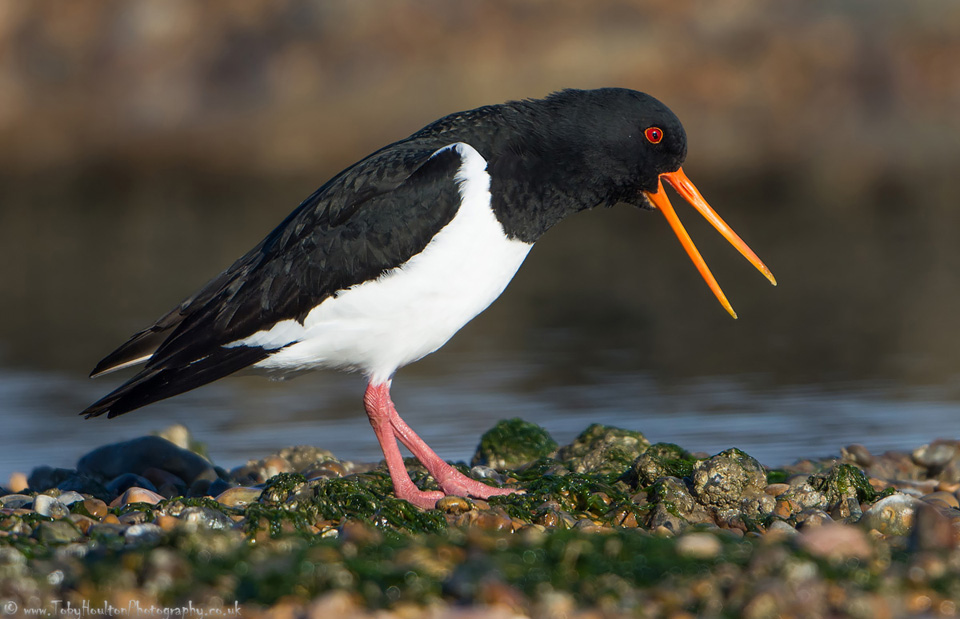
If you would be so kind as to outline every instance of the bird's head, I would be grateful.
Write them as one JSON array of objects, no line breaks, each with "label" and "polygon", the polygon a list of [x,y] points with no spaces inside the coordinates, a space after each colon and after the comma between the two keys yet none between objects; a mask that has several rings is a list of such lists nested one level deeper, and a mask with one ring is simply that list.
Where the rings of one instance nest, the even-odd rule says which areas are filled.
[{"label": "bird's head", "polygon": [[725,309],[736,319],[736,314],[676,214],[664,190],[664,181],[696,209],[746,258],[775,286],[777,282],[771,272],[748,246],[720,217],[709,205],[682,170],[687,151],[686,132],[676,115],[662,103],[649,95],[628,89],[608,88],[590,91],[567,90],[554,94],[547,100],[562,104],[571,114],[565,119],[569,126],[557,128],[563,133],[581,135],[574,141],[587,146],[578,158],[582,171],[593,182],[604,187],[607,203],[623,202],[662,212],[700,273]]}]

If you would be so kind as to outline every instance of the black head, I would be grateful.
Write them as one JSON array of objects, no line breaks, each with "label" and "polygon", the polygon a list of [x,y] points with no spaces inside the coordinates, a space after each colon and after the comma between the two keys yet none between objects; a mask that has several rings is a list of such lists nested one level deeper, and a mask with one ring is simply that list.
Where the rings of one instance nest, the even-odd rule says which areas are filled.
[{"label": "black head", "polygon": [[[693,206],[772,283],[776,283],[771,272],[706,202],[681,168],[686,156],[686,134],[679,120],[665,105],[649,95],[627,89],[606,88],[595,90],[565,90],[530,104],[539,108],[549,120],[544,126],[542,140],[554,165],[548,184],[565,189],[575,187],[573,191],[561,191],[568,199],[569,211],[622,202],[659,210],[665,215],[687,252],[714,293],[732,316],[736,315],[675,213],[663,188],[664,180]],[[555,223],[541,217],[541,222]]]},{"label": "black head", "polygon": [[604,88],[595,90],[563,90],[543,99],[542,105],[554,119],[549,128],[554,145],[577,169],[568,171],[601,191],[604,202],[611,204],[619,201],[648,206],[643,192],[657,192],[661,174],[677,171],[685,160],[687,148],[685,131],[676,115],[660,101],[644,93],[622,88]]}]

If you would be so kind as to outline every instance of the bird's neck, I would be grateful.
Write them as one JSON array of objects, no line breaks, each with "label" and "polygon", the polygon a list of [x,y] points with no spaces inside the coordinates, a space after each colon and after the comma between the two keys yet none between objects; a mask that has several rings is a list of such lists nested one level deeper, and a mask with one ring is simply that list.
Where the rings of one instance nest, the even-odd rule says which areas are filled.
[{"label": "bird's neck", "polygon": [[572,214],[611,202],[609,189],[597,175],[591,173],[590,155],[583,150],[583,145],[567,138],[563,133],[536,131],[532,127],[550,127],[550,119],[544,110],[520,104],[504,112],[503,119],[520,131],[511,132],[512,139],[493,145],[488,170],[491,175],[492,208],[508,236],[529,243],[535,242],[550,228]]}]

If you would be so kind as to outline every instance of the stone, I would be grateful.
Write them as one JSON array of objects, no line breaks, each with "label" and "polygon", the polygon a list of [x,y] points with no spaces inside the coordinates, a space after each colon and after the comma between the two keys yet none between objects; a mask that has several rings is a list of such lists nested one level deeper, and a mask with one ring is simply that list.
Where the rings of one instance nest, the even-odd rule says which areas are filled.
[{"label": "stone", "polygon": [[898,535],[903,536],[908,535],[913,527],[916,510],[921,502],[916,498],[901,493],[897,493],[881,499],[864,512],[861,523],[869,529],[875,529],[886,535]]},{"label": "stone", "polygon": [[64,519],[51,522],[44,521],[39,523],[31,536],[44,543],[60,544],[76,541],[82,537],[81,531],[68,519]]},{"label": "stone", "polygon": [[446,496],[436,502],[436,508],[446,513],[455,514],[459,514],[468,511],[472,508],[470,502],[463,498],[458,496],[451,496]]},{"label": "stone", "polygon": [[676,550],[682,556],[699,559],[710,559],[719,556],[722,550],[722,545],[720,541],[716,536],[709,533],[698,532],[685,534],[678,538]]},{"label": "stone", "polygon": [[939,440],[917,448],[912,454],[912,458],[914,462],[934,472],[944,467],[952,460],[957,457],[960,452],[957,441]]},{"label": "stone", "polygon": [[569,445],[562,447],[557,451],[556,458],[561,461],[572,471],[578,473],[611,474],[624,474],[650,444],[642,433],[593,423]]},{"label": "stone", "polygon": [[230,507],[242,508],[257,501],[262,493],[261,489],[239,486],[224,491],[215,498],[221,504]]},{"label": "stone", "polygon": [[84,474],[76,473],[58,484],[56,488],[64,492],[76,492],[85,495],[89,495],[105,501],[112,499],[114,495],[110,493],[100,481]]},{"label": "stone", "polygon": [[14,493],[21,493],[29,489],[29,483],[26,475],[21,472],[15,472],[11,474],[8,485],[9,490]]},{"label": "stone", "polygon": [[163,539],[164,533],[163,529],[159,525],[149,523],[130,525],[124,532],[124,538],[128,543],[143,544],[154,544],[158,543]]},{"label": "stone", "polygon": [[499,421],[494,427],[483,434],[471,462],[472,466],[482,465],[501,470],[518,468],[542,458],[548,457],[556,451],[558,446],[556,442],[544,428],[518,418]]},{"label": "stone", "polygon": [[147,489],[136,487],[132,487],[111,502],[110,507],[116,507],[126,505],[133,503],[141,503],[156,504],[165,499],[160,495]]},{"label": "stone", "polygon": [[843,459],[861,467],[869,467],[874,463],[874,458],[867,448],[861,444],[852,444],[840,450]]},{"label": "stone", "polygon": [[[913,551],[934,551],[952,549],[956,546],[957,537],[950,519],[944,515],[940,508],[922,501],[915,506],[914,525],[910,533],[909,546]],[[955,511],[951,508],[945,508],[944,511]]]},{"label": "stone", "polygon": [[809,508],[804,510],[796,516],[796,521],[799,529],[802,530],[806,528],[810,528],[822,526],[834,522],[831,516],[823,510],[813,508]]},{"label": "stone", "polygon": [[57,498],[58,501],[64,505],[69,506],[77,502],[81,502],[85,500],[85,498],[81,493],[74,491],[67,491],[61,493]]},{"label": "stone", "polygon": [[142,476],[132,473],[125,473],[113,479],[106,484],[106,488],[114,496],[123,494],[127,490],[133,487],[137,487],[149,490],[156,493],[157,489],[149,480]]},{"label": "stone", "polygon": [[184,509],[179,515],[180,521],[185,525],[208,529],[221,530],[232,528],[234,523],[227,515],[215,509],[204,507],[191,506]]},{"label": "stone", "polygon": [[107,506],[105,502],[95,498],[83,500],[83,507],[91,517],[102,518],[107,515]]},{"label": "stone", "polygon": [[0,506],[11,509],[24,508],[30,507],[34,501],[34,497],[23,494],[9,494],[4,496],[0,496]]},{"label": "stone", "polygon": [[872,557],[872,550],[865,531],[858,526],[828,522],[816,527],[805,527],[797,538],[799,546],[816,557],[825,558],[832,561],[842,561],[849,558],[866,559]]},{"label": "stone", "polygon": [[669,443],[657,443],[649,447],[632,463],[630,469],[622,476],[622,480],[634,487],[641,487],[653,484],[663,477],[673,477],[678,478],[689,477],[693,471],[693,464],[696,460],[690,453],[676,445]]},{"label": "stone", "polygon": [[768,499],[770,504],[763,504],[772,511],[776,502],[763,491],[767,487],[765,471],[760,463],[742,451],[736,448],[727,450],[708,459],[695,462],[693,466],[692,483],[692,493],[702,504],[721,509],[737,509],[748,507],[744,511],[749,515],[758,515],[761,497]]},{"label": "stone", "polygon": [[173,474],[189,485],[196,479],[205,475],[217,476],[210,462],[196,453],[182,448],[167,440],[157,436],[147,436],[100,447],[83,456],[78,463],[78,472],[106,479],[113,479],[127,473],[141,475],[150,468],[158,468]]},{"label": "stone", "polygon": [[41,492],[52,488],[56,488],[59,484],[75,475],[77,471],[72,469],[56,468],[45,466],[41,466],[35,468],[30,474],[28,481],[29,488],[36,492]]},{"label": "stone", "polygon": [[960,504],[957,497],[954,493],[943,491],[936,491],[922,497],[921,500],[937,505],[940,505],[944,507],[957,509],[960,508]]},{"label": "stone", "polygon": [[68,508],[55,498],[42,494],[35,496],[33,504],[34,511],[42,515],[58,519],[68,516],[70,512]]}]

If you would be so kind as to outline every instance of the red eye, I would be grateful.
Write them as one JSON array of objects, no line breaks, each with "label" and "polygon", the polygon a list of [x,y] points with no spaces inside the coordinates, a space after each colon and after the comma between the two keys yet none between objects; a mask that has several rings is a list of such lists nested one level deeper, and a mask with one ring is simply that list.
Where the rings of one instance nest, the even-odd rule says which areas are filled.
[{"label": "red eye", "polygon": [[648,141],[654,144],[658,144],[663,138],[663,133],[661,129],[657,127],[650,127],[645,130],[644,133],[645,136]]}]

